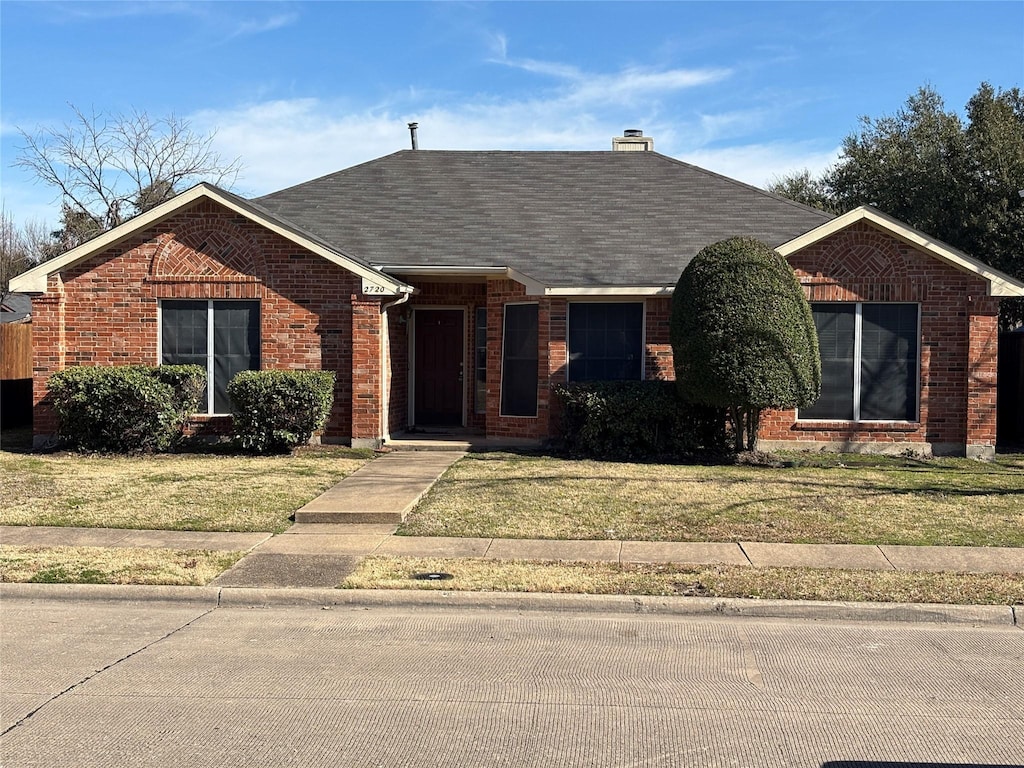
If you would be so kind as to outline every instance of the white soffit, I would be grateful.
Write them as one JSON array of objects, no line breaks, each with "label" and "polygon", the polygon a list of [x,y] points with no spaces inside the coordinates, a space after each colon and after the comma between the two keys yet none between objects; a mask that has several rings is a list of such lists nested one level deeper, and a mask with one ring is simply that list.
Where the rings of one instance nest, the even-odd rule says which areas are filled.
[{"label": "white soffit", "polygon": [[201,183],[113,229],[106,232],[52,260],[43,263],[11,280],[11,291],[30,293],[45,293],[47,277],[79,261],[90,257],[158,223],[203,198],[209,199],[253,221],[298,245],[357,275],[367,282],[382,289],[388,296],[412,292],[411,287],[312,240],[279,221],[272,219],[233,196],[228,196],[213,186]]},{"label": "white soffit", "polygon": [[387,272],[408,277],[423,276],[440,277],[449,276],[467,277],[508,278],[526,286],[527,296],[572,297],[610,297],[671,296],[675,286],[548,286],[525,274],[509,267],[495,266],[464,267],[460,266],[396,265],[385,265],[380,268]]},{"label": "white soffit", "polygon": [[787,257],[844,229],[863,220],[909,244],[918,248],[962,271],[981,277],[989,282],[989,295],[996,297],[1024,297],[1024,283],[983,263],[972,257],[899,221],[869,206],[861,206],[777,247],[777,252]]}]

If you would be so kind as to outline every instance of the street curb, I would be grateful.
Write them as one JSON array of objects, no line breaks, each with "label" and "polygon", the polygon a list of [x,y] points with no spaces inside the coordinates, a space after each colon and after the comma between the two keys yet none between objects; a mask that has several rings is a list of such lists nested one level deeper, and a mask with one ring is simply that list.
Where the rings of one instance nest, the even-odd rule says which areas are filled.
[{"label": "street curb", "polygon": [[995,626],[1015,626],[1024,619],[1024,606],[1009,606],[795,601],[728,598],[627,596],[621,595],[575,595],[539,593],[462,592],[435,590],[349,590],[314,588],[274,589],[242,587],[192,587],[44,584],[4,584],[0,586],[0,599],[39,599],[85,601],[170,602],[228,608],[321,607],[371,608],[375,607],[484,609],[558,613],[567,612],[677,616],[696,616],[823,621],[881,622]]},{"label": "street curb", "polygon": [[80,584],[0,583],[0,601],[11,599],[40,599],[86,602],[120,601],[130,603],[153,602],[170,602],[206,605],[211,608],[219,605],[219,589],[214,587]]}]

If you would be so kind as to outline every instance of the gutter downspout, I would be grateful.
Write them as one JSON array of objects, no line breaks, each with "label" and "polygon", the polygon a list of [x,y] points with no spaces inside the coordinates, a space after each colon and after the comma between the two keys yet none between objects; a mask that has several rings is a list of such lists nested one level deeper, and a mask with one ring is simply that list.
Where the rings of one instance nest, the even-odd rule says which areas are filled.
[{"label": "gutter downspout", "polygon": [[414,292],[410,291],[403,294],[395,300],[381,305],[382,329],[380,347],[381,371],[381,421],[379,434],[381,435],[383,445],[390,439],[389,425],[390,419],[390,412],[388,379],[390,374],[389,344],[390,340],[389,327],[387,314],[389,309],[402,305],[411,299]]}]

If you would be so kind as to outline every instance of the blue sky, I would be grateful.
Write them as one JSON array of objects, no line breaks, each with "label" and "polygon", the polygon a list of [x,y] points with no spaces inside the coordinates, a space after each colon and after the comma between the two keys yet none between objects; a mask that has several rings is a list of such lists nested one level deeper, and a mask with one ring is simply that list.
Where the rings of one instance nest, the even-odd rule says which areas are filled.
[{"label": "blue sky", "polygon": [[808,167],[817,172],[835,160],[842,139],[857,127],[859,117],[894,113],[917,87],[929,82],[959,111],[983,80],[1003,89],[1024,85],[1024,2],[760,2],[382,3],[332,2],[2,2],[0,6],[0,167],[4,207],[21,223],[32,218],[54,223],[58,207],[52,192],[12,167],[23,130],[69,120],[69,104],[99,111],[146,110],[152,117],[175,113],[203,132],[217,130],[215,148],[227,158],[240,157],[245,169],[234,190],[245,195],[262,194],[410,146],[406,122],[416,120],[421,149],[606,150],[624,128],[639,128],[655,139],[655,150],[761,186],[780,174]]}]

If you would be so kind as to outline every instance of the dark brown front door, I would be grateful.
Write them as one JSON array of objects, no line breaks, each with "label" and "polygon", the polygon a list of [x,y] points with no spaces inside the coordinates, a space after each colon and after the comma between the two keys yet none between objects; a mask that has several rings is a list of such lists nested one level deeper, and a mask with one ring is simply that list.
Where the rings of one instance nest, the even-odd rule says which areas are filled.
[{"label": "dark brown front door", "polygon": [[416,309],[415,314],[415,369],[414,422],[416,426],[462,426],[463,416],[464,314],[462,310],[442,310]]}]

